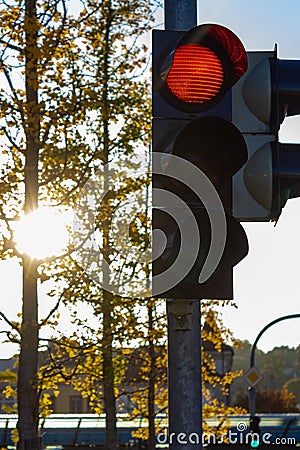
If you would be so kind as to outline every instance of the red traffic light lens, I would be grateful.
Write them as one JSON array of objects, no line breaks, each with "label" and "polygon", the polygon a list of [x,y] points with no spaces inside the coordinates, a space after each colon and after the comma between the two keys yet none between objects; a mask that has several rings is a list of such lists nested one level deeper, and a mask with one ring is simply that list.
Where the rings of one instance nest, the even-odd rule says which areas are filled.
[{"label": "red traffic light lens", "polygon": [[184,102],[202,104],[214,98],[219,92],[222,86],[224,76],[222,63],[216,54],[209,48],[197,43],[179,46],[175,51],[174,56],[173,63],[166,79],[166,82],[169,89],[175,96]]}]

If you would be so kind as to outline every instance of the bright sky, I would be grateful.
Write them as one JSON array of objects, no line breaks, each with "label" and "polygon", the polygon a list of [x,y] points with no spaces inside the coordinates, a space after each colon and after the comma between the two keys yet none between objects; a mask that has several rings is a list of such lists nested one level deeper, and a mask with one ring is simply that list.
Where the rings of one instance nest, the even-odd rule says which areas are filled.
[{"label": "bright sky", "polygon": [[[252,343],[260,330],[269,322],[281,316],[300,312],[300,199],[289,200],[275,228],[273,224],[246,224],[245,228],[249,240],[250,254],[235,268],[235,299],[238,309],[230,308],[224,309],[225,320],[237,338],[247,339]],[[228,0],[198,0],[199,16],[198,23],[212,22],[224,25],[236,33],[244,44],[247,50],[273,50],[274,44],[278,43],[279,59],[291,58],[300,59],[300,4],[299,0]],[[7,262],[0,272],[1,299],[1,309],[10,315],[20,311],[21,271],[13,262]],[[300,342],[300,318],[278,324],[267,331],[260,341],[259,347],[265,351],[280,345],[298,346]],[[280,137],[283,142],[300,142],[300,117],[285,120]],[[9,357],[15,349],[7,345],[0,345],[0,358]],[[47,306],[41,302],[42,308]]]},{"label": "bright sky", "polygon": [[[246,339],[252,342],[263,327],[276,318],[290,314],[300,313],[300,198],[288,201],[276,226],[268,223],[253,223],[245,225],[250,250],[248,256],[235,268],[235,301],[238,306],[237,310],[226,308],[225,319],[237,338]],[[250,0],[199,0],[198,4],[199,14],[198,23],[210,22],[225,25],[237,34],[247,50],[273,50],[274,44],[278,43],[278,54],[280,59],[300,59],[300,29],[299,25],[300,5],[299,0]],[[292,319],[273,326],[262,336],[258,346],[265,351],[279,345],[300,346],[300,319]],[[280,133],[281,141],[300,143],[300,117],[286,119]]]}]

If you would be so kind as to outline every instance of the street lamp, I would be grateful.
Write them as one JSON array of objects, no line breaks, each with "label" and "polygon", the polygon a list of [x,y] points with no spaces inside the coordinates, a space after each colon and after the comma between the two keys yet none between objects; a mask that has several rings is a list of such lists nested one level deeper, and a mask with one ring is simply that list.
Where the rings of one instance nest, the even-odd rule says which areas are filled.
[{"label": "street lamp", "polygon": [[[250,358],[250,370],[248,371],[255,370],[255,352],[257,345],[258,342],[261,337],[265,332],[268,329],[272,326],[284,320],[298,318],[300,318],[300,314],[290,314],[292,315],[283,316],[276,319],[272,321],[268,324],[260,331],[255,340],[251,349]],[[249,401],[250,423],[250,428],[256,413],[256,391],[255,386],[251,386],[249,390]]]}]

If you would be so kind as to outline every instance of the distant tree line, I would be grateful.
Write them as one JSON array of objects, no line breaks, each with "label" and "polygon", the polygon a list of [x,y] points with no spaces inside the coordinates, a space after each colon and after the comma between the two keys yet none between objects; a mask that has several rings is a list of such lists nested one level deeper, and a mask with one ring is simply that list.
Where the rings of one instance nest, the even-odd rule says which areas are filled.
[{"label": "distant tree line", "polygon": [[[257,412],[271,413],[290,412],[300,411],[300,346],[293,348],[286,346],[276,347],[267,353],[257,348],[255,358],[255,366],[263,376],[262,381],[256,386],[257,394]],[[231,389],[231,394],[232,404],[248,408],[248,384],[244,377],[242,376],[234,380]],[[242,370],[244,374],[249,370],[251,345],[248,341],[242,341],[242,347],[235,350],[233,366],[233,370]]]}]

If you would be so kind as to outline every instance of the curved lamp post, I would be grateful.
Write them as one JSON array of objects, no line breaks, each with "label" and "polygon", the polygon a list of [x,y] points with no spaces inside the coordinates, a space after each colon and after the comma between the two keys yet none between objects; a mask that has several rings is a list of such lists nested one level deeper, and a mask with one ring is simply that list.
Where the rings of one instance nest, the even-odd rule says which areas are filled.
[{"label": "curved lamp post", "polygon": [[[289,319],[300,318],[300,313],[298,314],[293,314],[285,316],[283,316],[272,321],[268,324],[260,331],[255,340],[251,349],[250,358],[250,369],[254,368],[255,358],[255,352],[258,341],[267,329],[281,321]],[[254,417],[256,413],[256,391],[255,386],[251,387],[250,386],[249,405],[250,419]]]}]

